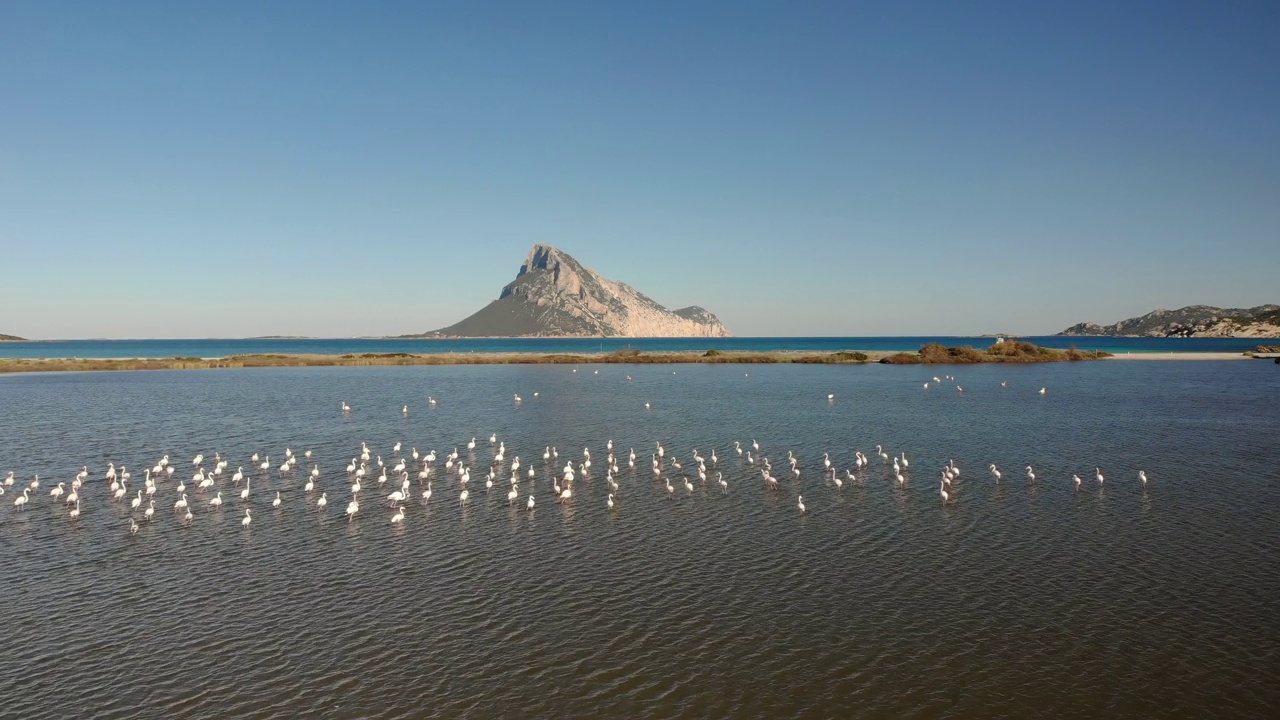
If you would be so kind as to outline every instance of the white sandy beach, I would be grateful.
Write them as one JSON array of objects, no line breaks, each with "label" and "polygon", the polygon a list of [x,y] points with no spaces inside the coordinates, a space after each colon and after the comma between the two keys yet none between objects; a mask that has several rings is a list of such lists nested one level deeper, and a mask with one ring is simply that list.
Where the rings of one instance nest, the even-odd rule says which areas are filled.
[{"label": "white sandy beach", "polygon": [[1108,358],[1102,358],[1108,360],[1248,360],[1255,359],[1241,353],[1223,352],[1172,352],[1164,353],[1144,352],[1142,353],[1118,353]]}]

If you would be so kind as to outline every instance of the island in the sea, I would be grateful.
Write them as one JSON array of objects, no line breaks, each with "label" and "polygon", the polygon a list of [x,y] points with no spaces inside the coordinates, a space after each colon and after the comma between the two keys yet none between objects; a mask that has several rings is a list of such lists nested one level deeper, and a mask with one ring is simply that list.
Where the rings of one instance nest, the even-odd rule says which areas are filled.
[{"label": "island in the sea", "polygon": [[474,314],[450,326],[422,334],[399,336],[405,338],[542,337],[732,337],[731,333],[714,314],[697,305],[670,310],[627,284],[606,278],[550,244],[535,244],[530,250],[515,279],[503,288],[498,298]]},{"label": "island in the sea", "polygon": [[1280,338],[1280,305],[1269,304],[1250,308],[1224,308],[1202,305],[1194,305],[1175,310],[1158,309],[1144,315],[1104,326],[1089,322],[1076,324],[1059,333],[1060,336],[1172,337],[1231,338]]},{"label": "island in the sea", "polygon": [[30,342],[26,338],[10,335],[4,334],[0,334],[0,342]]}]

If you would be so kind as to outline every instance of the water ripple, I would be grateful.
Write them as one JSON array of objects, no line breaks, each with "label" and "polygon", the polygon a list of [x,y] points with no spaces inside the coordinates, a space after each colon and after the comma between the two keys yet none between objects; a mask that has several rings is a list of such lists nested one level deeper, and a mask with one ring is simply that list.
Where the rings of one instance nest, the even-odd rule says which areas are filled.
[{"label": "water ripple", "polygon": [[[1271,715],[1277,702],[1267,671],[1280,655],[1277,611],[1280,492],[1271,437],[1280,409],[1280,387],[1256,378],[1262,363],[1119,363],[1020,368],[964,368],[966,393],[920,392],[919,368],[734,367],[602,367],[599,375],[558,367],[340,368],[0,377],[0,471],[42,479],[27,511],[14,512],[12,486],[0,506],[4,636],[0,702],[14,717],[544,717],[1024,717],[1063,707],[1075,714],[1179,717]],[[346,521],[347,462],[364,440],[390,463],[392,442],[443,453],[457,446],[469,465],[487,465],[491,431],[538,473],[509,507],[505,473],[487,494],[479,471],[466,506],[459,506],[457,480],[436,463],[431,502],[423,504],[415,476],[403,526],[392,527],[384,487],[369,479],[356,520]],[[188,479],[196,451],[246,466],[253,451],[280,457],[285,447],[313,450],[322,472],[316,492],[303,491],[304,474],[256,473],[248,503],[225,478],[220,512],[186,479],[194,520],[187,526],[173,511],[177,478]],[[142,472],[167,452],[179,471],[160,483],[154,521],[111,499],[101,473],[107,462],[128,465],[139,488]],[[558,447],[557,469],[590,445],[594,462],[566,505],[555,503],[542,449]],[[841,473],[877,444],[912,458],[902,485],[878,458],[838,488],[820,472],[825,451]],[[93,469],[76,523],[47,492],[87,464]],[[648,469],[657,441],[686,466],[670,473],[674,495]],[[605,509],[604,443],[612,438],[620,465],[614,511]],[[963,469],[945,506],[937,494],[940,470],[951,459]],[[706,484],[697,480],[692,449],[721,458]],[[732,450],[754,439],[763,447],[754,466]],[[759,474],[766,456],[781,488],[767,492]],[[800,479],[788,473],[787,450],[799,460]],[[998,485],[985,469],[992,461],[1005,471]],[[251,529],[241,528],[244,507],[254,508]],[[335,413],[338,399],[355,406],[350,416]],[[1139,467],[1153,479],[1145,489],[1134,478]]]}]

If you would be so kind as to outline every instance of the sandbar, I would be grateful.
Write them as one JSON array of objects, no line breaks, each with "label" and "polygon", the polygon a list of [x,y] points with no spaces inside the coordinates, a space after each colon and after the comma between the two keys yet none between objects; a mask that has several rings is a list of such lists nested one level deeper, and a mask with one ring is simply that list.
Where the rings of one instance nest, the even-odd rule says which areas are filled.
[{"label": "sandbar", "polygon": [[1139,353],[1115,353],[1110,357],[1102,359],[1109,360],[1244,360],[1255,359],[1250,356],[1242,353],[1222,352],[1143,352]]}]

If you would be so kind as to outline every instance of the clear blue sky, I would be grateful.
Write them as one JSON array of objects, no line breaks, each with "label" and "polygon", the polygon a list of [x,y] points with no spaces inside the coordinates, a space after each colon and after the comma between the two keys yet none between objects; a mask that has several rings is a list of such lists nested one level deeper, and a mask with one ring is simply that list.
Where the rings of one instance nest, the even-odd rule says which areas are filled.
[{"label": "clear blue sky", "polygon": [[0,331],[34,338],[401,334],[447,326],[496,297],[534,242],[549,242],[672,307],[704,304],[739,335],[856,335],[1056,331],[1079,320],[1110,322],[1154,309],[1197,303],[1242,306],[1280,300],[1280,2],[1256,2],[501,2],[6,2],[0,3]]}]

